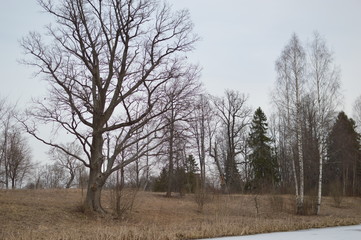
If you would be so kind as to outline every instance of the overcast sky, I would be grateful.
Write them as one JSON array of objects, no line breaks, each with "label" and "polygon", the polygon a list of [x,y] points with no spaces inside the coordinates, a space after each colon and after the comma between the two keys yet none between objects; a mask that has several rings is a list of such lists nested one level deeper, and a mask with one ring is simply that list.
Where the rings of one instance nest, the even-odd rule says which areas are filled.
[{"label": "overcast sky", "polygon": [[[188,8],[195,26],[195,31],[201,38],[190,58],[194,62],[199,64],[203,69],[201,79],[209,93],[217,95],[222,95],[225,89],[234,89],[249,95],[249,104],[256,108],[260,106],[268,115],[272,111],[270,103],[270,91],[273,87],[276,79],[275,62],[290,39],[292,34],[296,33],[304,44],[311,41],[313,32],[317,31],[326,39],[327,43],[334,53],[334,61],[341,69],[342,92],[344,96],[344,106],[339,107],[352,117],[352,105],[357,96],[361,95],[361,0],[216,0],[169,0],[174,9]],[[32,96],[36,97],[45,92],[44,84],[37,77],[33,77],[31,68],[18,64],[17,59],[22,58],[22,51],[18,44],[19,39],[30,31],[42,31],[44,25],[50,21],[49,17],[42,12],[35,0],[5,0],[1,2],[0,27],[0,62],[1,78],[0,97],[8,97],[13,102],[17,101],[23,106]],[[33,150],[37,158],[46,158],[41,156],[39,144],[34,145],[39,150]]]}]

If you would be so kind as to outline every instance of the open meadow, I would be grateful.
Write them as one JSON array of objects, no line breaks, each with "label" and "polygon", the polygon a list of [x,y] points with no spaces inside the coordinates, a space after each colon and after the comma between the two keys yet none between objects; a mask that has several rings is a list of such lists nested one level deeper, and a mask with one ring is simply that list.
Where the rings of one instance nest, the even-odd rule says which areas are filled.
[{"label": "open meadow", "polygon": [[[179,197],[175,194],[173,198],[165,198],[163,193],[143,192],[137,192],[132,207],[119,218],[112,214],[114,202],[112,192],[108,190],[104,191],[103,205],[110,213],[103,216],[90,216],[82,213],[81,202],[85,193],[78,189],[58,190],[0,190],[0,239],[93,239],[191,239],[250,234],[311,228],[357,224],[361,224],[361,198],[343,198],[340,208],[336,207],[334,201],[331,197],[323,198],[322,212],[321,216],[298,216],[294,214],[294,197],[289,195],[230,195],[208,194],[206,203],[202,212],[199,211],[194,195],[189,194],[184,197]],[[131,195],[124,194],[123,201],[129,201]]]}]

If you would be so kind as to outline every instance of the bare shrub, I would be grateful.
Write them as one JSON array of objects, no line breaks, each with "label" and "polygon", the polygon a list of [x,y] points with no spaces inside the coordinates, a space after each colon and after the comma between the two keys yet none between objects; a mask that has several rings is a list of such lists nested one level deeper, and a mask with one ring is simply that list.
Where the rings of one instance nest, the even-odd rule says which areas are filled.
[{"label": "bare shrub", "polygon": [[201,213],[203,212],[204,205],[211,201],[209,194],[205,189],[196,189],[194,196],[194,199],[197,205],[197,211]]},{"label": "bare shrub", "polygon": [[133,209],[137,193],[138,193],[138,189],[134,189],[128,188],[130,189],[124,189],[126,188],[121,189],[115,187],[115,188],[111,189],[110,194],[111,207],[117,219],[124,219],[128,213],[129,215]]}]

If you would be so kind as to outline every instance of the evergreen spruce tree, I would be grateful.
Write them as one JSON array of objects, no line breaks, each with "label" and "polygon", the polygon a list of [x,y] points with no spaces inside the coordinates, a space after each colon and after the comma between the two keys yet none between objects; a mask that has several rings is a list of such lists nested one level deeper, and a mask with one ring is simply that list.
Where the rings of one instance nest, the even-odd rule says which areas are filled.
[{"label": "evergreen spruce tree", "polygon": [[[177,168],[173,169],[174,175],[174,180],[170,189],[175,192],[179,192],[182,195],[186,193],[194,193],[196,189],[197,183],[197,173],[199,170],[195,159],[193,155],[189,155],[181,165],[177,166]],[[164,167],[160,173],[160,175],[155,179],[154,186],[153,190],[157,192],[163,192],[167,191],[169,175],[168,168]]]},{"label": "evergreen spruce tree", "polygon": [[274,185],[278,180],[278,171],[277,162],[274,154],[270,145],[272,140],[267,136],[267,132],[268,128],[267,119],[264,113],[260,107],[255,111],[251,126],[248,142],[251,152],[249,156],[249,160],[252,167],[253,173],[253,187],[260,188],[262,189],[270,186],[270,184]]},{"label": "evergreen spruce tree", "polygon": [[155,179],[154,185],[154,189],[152,189],[156,192],[165,192],[167,190],[168,182],[168,172],[166,168],[164,167],[161,172],[159,176]]},{"label": "evergreen spruce tree", "polygon": [[195,159],[193,155],[189,155],[187,159],[186,160],[185,166],[186,168],[186,181],[187,191],[191,193],[194,193],[196,189],[197,185],[197,173],[199,170]]},{"label": "evergreen spruce tree", "polygon": [[335,186],[341,186],[343,195],[361,195],[361,167],[360,136],[356,130],[356,125],[353,119],[350,119],[344,112],[340,112],[329,136],[328,149],[328,158],[325,171],[326,175],[325,181],[329,186],[331,192]]}]

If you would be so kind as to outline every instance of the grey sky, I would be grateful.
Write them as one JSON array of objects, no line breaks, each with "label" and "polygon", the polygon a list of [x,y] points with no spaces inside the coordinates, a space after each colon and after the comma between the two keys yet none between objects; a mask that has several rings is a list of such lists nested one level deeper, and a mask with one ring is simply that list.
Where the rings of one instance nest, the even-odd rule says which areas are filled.
[{"label": "grey sky", "polygon": [[[249,103],[255,108],[259,106],[266,110],[266,114],[270,114],[271,110],[269,94],[276,77],[274,65],[276,60],[294,31],[305,44],[312,38],[313,31],[317,30],[326,39],[328,44],[334,52],[335,63],[340,66],[342,87],[344,98],[344,106],[342,107],[350,117],[353,102],[361,93],[361,1],[356,0],[212,0],[169,0],[175,9],[184,8],[189,8],[195,27],[195,31],[202,37],[190,59],[202,66],[202,81],[208,91],[212,94],[221,95],[226,88],[233,89],[249,94]],[[35,0],[16,0],[8,1],[2,0],[1,4],[0,25],[0,59],[1,81],[0,96],[10,98],[13,102],[18,101],[21,106],[30,100],[31,96],[36,97],[45,92],[45,85],[37,78],[32,78],[33,69],[17,63],[16,59],[21,59],[22,51],[17,41],[28,32],[33,30],[42,31],[42,26],[49,22],[48,16],[42,13]],[[34,155],[40,154],[39,150],[35,150]]]},{"label": "grey sky", "polygon": [[306,0],[302,1],[290,0],[255,0],[251,1],[241,0],[230,0],[226,1],[216,0],[187,0],[179,1],[173,0],[175,7],[189,7],[197,31],[203,39],[198,45],[194,57],[203,67],[202,80],[210,92],[214,94],[221,94],[225,88],[235,89],[250,94],[250,102],[255,108],[260,106],[270,112],[269,93],[274,84],[276,76],[275,69],[275,61],[288,41],[294,31],[306,45],[311,40],[313,32],[317,31],[326,39],[329,46],[334,52],[335,63],[340,66],[343,93],[345,97],[345,111],[351,116],[351,106],[356,97],[361,94],[361,1],[342,0]]}]

